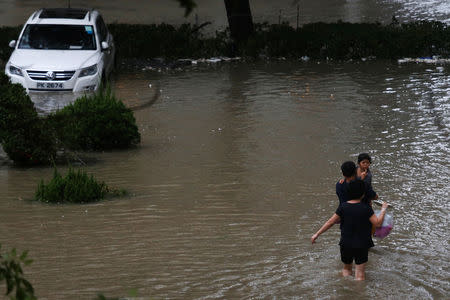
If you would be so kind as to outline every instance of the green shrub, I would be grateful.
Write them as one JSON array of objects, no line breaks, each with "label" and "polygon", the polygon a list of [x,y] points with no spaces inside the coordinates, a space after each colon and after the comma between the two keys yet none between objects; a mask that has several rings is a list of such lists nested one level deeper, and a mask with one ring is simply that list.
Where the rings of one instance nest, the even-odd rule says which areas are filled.
[{"label": "green shrub", "polygon": [[124,148],[136,145],[140,142],[140,136],[133,112],[114,96],[110,90],[102,90],[91,96],[85,95],[61,110],[49,116],[47,122],[48,127],[54,128],[63,146],[75,150],[103,150],[119,148]]},{"label": "green shrub", "polygon": [[48,164],[57,160],[57,148],[64,148],[68,150],[104,150],[134,146],[140,142],[140,137],[133,112],[112,94],[110,90],[102,90],[91,96],[83,96],[74,103],[47,117],[40,117],[37,113],[33,103],[22,86],[18,84],[11,84],[8,77],[4,73],[0,73],[0,143],[10,159],[19,164]]},{"label": "green shrub", "polygon": [[56,145],[53,132],[45,125],[43,119],[38,116],[33,103],[22,86],[18,84],[11,84],[8,77],[2,72],[0,74],[0,143],[10,159],[19,164],[44,164],[49,163],[55,159],[56,155]]},{"label": "green shrub", "polygon": [[55,168],[53,177],[49,183],[45,184],[43,180],[39,184],[35,195],[35,199],[42,202],[53,203],[84,203],[95,202],[101,200],[109,193],[109,189],[104,182],[97,182],[92,175],[90,176],[85,172],[81,170],[76,171],[70,168],[65,177],[61,176]]},{"label": "green shrub", "polygon": [[193,58],[208,57],[225,54],[228,43],[221,37],[204,37],[200,30],[204,24],[199,26],[194,26],[190,24],[184,24],[178,27],[168,24],[160,24],[109,24],[108,27],[116,40],[117,54],[118,58],[148,58],[163,57],[171,59],[191,57]]},{"label": "green shrub", "polygon": [[22,300],[33,300],[37,299],[34,295],[34,290],[30,282],[23,277],[22,265],[26,266],[32,263],[32,260],[27,258],[27,251],[25,251],[19,256],[14,248],[9,253],[0,253],[0,282],[6,280],[6,291],[5,295],[15,294],[15,296],[11,296],[11,299]]}]

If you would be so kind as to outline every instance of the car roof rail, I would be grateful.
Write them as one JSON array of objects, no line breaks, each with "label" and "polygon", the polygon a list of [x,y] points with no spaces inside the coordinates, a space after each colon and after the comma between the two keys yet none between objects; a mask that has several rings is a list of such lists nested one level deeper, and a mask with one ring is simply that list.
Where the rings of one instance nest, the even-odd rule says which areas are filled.
[{"label": "car roof rail", "polygon": [[43,8],[40,9],[34,12],[31,19],[34,20],[43,10]]},{"label": "car roof rail", "polygon": [[91,17],[93,12],[94,12],[94,10],[92,7],[88,12],[88,20],[91,21]]}]

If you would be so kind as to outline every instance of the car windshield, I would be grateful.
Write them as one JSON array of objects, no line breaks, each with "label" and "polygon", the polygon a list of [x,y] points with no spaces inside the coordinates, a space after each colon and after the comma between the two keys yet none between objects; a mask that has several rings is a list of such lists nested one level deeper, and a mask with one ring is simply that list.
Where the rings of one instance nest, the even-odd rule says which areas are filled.
[{"label": "car windshield", "polygon": [[41,49],[64,50],[96,50],[95,34],[94,33],[93,26],[89,25],[54,25],[28,24],[25,29],[19,44],[19,49]]}]

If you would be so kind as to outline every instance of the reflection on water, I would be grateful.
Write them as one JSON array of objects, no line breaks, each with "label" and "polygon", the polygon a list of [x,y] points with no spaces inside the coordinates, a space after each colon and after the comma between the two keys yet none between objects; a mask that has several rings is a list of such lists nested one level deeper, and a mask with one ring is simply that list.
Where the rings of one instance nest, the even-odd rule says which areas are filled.
[{"label": "reflection on water", "polygon": [[[148,78],[143,78],[142,74],[133,74],[133,76],[125,77],[121,77],[120,81],[116,82],[115,78],[111,78],[111,85],[115,86],[114,93],[118,98],[123,100],[126,106],[134,110],[141,109],[151,105],[158,100],[161,94],[160,86],[158,80],[150,84]],[[34,104],[38,113],[45,115],[57,111],[70,104],[72,104],[79,98],[85,96],[89,97],[93,95],[93,92],[81,92],[77,93],[67,92],[47,92],[42,91],[38,92],[29,92],[30,98]]]},{"label": "reflection on water", "polygon": [[[0,211],[2,246],[28,250],[35,263],[25,269],[40,299],[88,299],[103,291],[108,296],[124,296],[134,287],[141,296],[160,298],[282,298],[371,298],[380,297],[433,299],[449,295],[448,204],[450,170],[448,160],[450,152],[449,130],[450,78],[447,66],[406,64],[400,65],[387,62],[318,64],[306,63],[223,64],[212,67],[194,67],[172,73],[140,72],[120,73],[114,84],[115,91],[133,105],[138,103],[135,114],[142,137],[141,146],[132,150],[85,154],[96,159],[85,168],[112,186],[130,189],[131,195],[125,198],[89,205],[43,205],[22,200],[31,198],[40,179],[52,177],[52,168],[25,169],[4,165],[0,167]],[[375,160],[372,167],[374,188],[382,198],[394,204],[394,231],[370,252],[367,281],[361,284],[339,276],[340,263],[338,245],[339,232],[337,227],[322,235],[316,245],[310,246],[309,236],[334,212],[338,202],[334,192],[334,183],[340,176],[339,167],[342,161],[355,158],[362,151],[370,152]],[[152,105],[140,105],[153,99]],[[155,99],[155,89],[161,94]]]},{"label": "reflection on water", "polygon": [[35,105],[37,111],[41,114],[46,114],[57,111],[57,110],[61,109],[66,106],[73,103],[76,99],[83,96],[83,93],[56,92],[29,92],[30,99],[31,99]]},{"label": "reflection on water", "polygon": [[437,20],[448,23],[450,22],[450,1],[440,0],[398,0],[392,1],[382,0],[381,3],[388,5],[394,3],[398,4],[398,15],[408,19],[417,20]]}]

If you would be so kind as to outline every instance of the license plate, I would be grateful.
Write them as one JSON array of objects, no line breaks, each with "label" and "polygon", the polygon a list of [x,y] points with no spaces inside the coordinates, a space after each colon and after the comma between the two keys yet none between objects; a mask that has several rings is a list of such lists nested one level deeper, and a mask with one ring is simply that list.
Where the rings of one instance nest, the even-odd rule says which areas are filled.
[{"label": "license plate", "polygon": [[45,82],[38,82],[36,88],[39,89],[64,89],[64,87],[63,83]]}]

